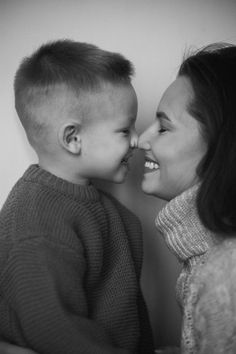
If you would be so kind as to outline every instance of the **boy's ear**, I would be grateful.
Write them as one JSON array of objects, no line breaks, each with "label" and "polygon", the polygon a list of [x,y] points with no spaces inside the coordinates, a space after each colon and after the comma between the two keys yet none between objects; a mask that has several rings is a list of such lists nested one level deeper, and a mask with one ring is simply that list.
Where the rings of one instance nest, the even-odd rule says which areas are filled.
[{"label": "boy's ear", "polygon": [[71,123],[66,123],[60,127],[58,135],[58,139],[61,146],[69,152],[76,155],[80,154],[81,150],[81,138],[80,134],[81,126],[79,123],[73,123],[69,122]]}]

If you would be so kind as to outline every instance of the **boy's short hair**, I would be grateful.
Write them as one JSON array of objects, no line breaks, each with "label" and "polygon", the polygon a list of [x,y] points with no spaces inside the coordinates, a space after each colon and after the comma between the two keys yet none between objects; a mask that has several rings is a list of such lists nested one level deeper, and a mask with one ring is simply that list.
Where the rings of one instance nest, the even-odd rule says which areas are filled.
[{"label": "boy's short hair", "polygon": [[59,41],[49,42],[43,45],[29,57],[24,58],[17,71],[15,77],[14,85],[16,110],[30,142],[33,146],[45,132],[45,122],[40,121],[35,110],[46,101],[50,99],[57,87],[63,86],[67,88],[77,96],[82,92],[92,92],[99,89],[104,81],[113,84],[129,83],[134,71],[131,62],[119,54],[103,50],[94,45],[70,40],[57,40]]}]

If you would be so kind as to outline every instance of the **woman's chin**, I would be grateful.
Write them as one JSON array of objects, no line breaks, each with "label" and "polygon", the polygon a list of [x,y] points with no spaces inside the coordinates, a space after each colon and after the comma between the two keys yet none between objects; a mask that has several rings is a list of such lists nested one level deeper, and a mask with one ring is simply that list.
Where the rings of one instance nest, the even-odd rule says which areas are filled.
[{"label": "woman's chin", "polygon": [[146,194],[149,195],[156,196],[155,191],[150,184],[147,183],[147,181],[143,180],[141,186],[142,191]]},{"label": "woman's chin", "polygon": [[142,191],[146,194],[160,199],[166,201],[168,201],[173,198],[170,198],[168,194],[167,196],[164,192],[163,189],[155,187],[151,185],[144,179],[142,182],[141,187]]}]

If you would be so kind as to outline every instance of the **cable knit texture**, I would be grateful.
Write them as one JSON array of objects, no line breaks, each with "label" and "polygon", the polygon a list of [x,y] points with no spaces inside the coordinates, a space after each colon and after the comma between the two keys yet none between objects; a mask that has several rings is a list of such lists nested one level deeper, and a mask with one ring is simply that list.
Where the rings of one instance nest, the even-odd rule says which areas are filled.
[{"label": "cable knit texture", "polygon": [[146,309],[139,285],[142,260],[142,236],[140,222],[131,212],[110,195],[96,189],[93,185],[85,186],[76,185],[65,181],[43,170],[36,165],[32,165],[14,187],[0,212],[0,336],[10,342],[29,347],[42,354],[98,354],[153,353],[151,330]]},{"label": "cable knit texture", "polygon": [[196,205],[197,184],[172,200],[160,211],[156,219],[156,226],[161,232],[168,247],[176,256],[182,264],[182,270],[176,285],[176,296],[182,310],[183,316],[181,346],[180,352],[183,354],[231,354],[236,353],[236,241],[233,237],[226,239],[216,235],[205,228],[201,222],[198,215]]}]

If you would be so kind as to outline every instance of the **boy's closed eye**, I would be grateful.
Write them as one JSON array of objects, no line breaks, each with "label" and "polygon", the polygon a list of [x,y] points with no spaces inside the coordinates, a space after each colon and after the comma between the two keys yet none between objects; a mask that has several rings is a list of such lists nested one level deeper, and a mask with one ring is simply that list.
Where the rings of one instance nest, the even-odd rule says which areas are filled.
[{"label": "boy's closed eye", "polygon": [[120,129],[119,128],[118,133],[121,133],[122,135],[129,136],[131,133],[131,129],[132,131],[131,127],[124,127]]},{"label": "boy's closed eye", "polygon": [[131,131],[131,129],[129,128],[124,128],[123,130],[122,128],[122,133],[126,135],[130,135]]}]

